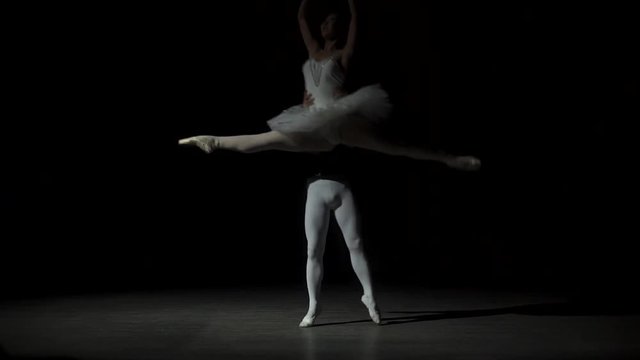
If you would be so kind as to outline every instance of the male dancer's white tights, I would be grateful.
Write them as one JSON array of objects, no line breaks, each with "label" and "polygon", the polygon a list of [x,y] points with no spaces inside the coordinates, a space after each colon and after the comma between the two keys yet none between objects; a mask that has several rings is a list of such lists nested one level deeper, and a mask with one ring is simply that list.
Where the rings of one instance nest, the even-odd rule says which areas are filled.
[{"label": "male dancer's white tights", "polygon": [[331,212],[333,212],[349,250],[352,266],[362,286],[364,294],[361,299],[369,311],[370,316],[374,322],[380,323],[380,316],[374,298],[370,273],[368,263],[363,249],[358,216],[352,192],[348,186],[339,181],[320,179],[311,183],[308,187],[305,214],[305,229],[308,245],[306,273],[309,301],[309,310],[300,324],[301,328],[311,326],[319,312],[318,301],[323,273],[323,257]]}]

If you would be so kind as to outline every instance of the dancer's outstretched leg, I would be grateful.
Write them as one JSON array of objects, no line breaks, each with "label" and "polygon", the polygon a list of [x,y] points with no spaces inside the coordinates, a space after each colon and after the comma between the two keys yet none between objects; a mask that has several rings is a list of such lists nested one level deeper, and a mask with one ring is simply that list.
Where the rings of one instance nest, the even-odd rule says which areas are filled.
[{"label": "dancer's outstretched leg", "polygon": [[307,251],[307,256],[306,275],[309,300],[309,307],[307,313],[299,324],[300,327],[307,327],[312,326],[320,311],[318,301],[323,274],[323,258],[325,247],[327,234],[330,218],[330,210],[329,205],[326,200],[326,190],[323,186],[323,181],[317,181],[309,185],[307,193],[307,197],[305,209],[305,232],[308,244]]},{"label": "dancer's outstretched leg", "polygon": [[[196,146],[208,153],[220,149],[248,153],[271,150],[276,150],[296,152],[318,152],[331,150],[334,145],[322,139],[300,134],[286,134],[276,131],[271,131],[265,133],[249,135],[229,136],[212,136],[206,135],[187,138],[179,140],[179,145],[187,145]],[[348,146],[357,147],[397,156],[404,156],[420,160],[429,160],[443,163],[450,167],[460,170],[474,171],[480,169],[481,163],[478,158],[471,156],[457,156],[439,152],[435,152],[422,147],[399,144],[388,140],[376,133],[371,125],[346,126],[340,133],[340,142]]]},{"label": "dancer's outstretched leg", "polygon": [[210,153],[216,150],[227,150],[245,153],[251,153],[270,150],[276,150],[296,152],[315,151],[330,151],[334,146],[324,140],[300,134],[286,134],[276,131],[270,131],[264,133],[248,135],[230,136],[214,136],[206,135],[196,136],[179,140],[179,145],[185,145],[196,146],[207,153]]},{"label": "dancer's outstretched leg", "polygon": [[349,146],[362,148],[383,153],[390,155],[403,156],[420,160],[429,160],[443,163],[450,167],[460,170],[471,171],[478,170],[482,164],[478,158],[471,156],[458,156],[429,150],[423,147],[413,146],[396,143],[386,139],[377,133],[372,125],[365,122],[361,122],[352,126],[345,126],[340,133],[342,143]]},{"label": "dancer's outstretched leg", "polygon": [[349,250],[352,266],[363,288],[363,295],[360,299],[366,307],[373,322],[379,325],[381,321],[380,312],[377,306],[373,292],[371,277],[367,260],[363,249],[361,233],[360,232],[358,215],[352,192],[346,185],[341,192],[341,203],[339,207],[335,209],[335,216],[338,224],[342,232],[346,243]]}]

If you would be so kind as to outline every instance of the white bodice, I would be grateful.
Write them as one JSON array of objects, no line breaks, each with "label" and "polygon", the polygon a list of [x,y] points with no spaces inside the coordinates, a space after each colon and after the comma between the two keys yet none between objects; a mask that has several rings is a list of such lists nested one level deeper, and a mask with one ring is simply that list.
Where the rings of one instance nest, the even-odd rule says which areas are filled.
[{"label": "white bodice", "polygon": [[305,82],[305,90],[314,97],[314,101],[313,107],[320,108],[328,106],[336,100],[337,95],[341,92],[344,83],[345,73],[338,62],[333,56],[319,61],[312,58],[306,61],[303,67],[303,71]]}]

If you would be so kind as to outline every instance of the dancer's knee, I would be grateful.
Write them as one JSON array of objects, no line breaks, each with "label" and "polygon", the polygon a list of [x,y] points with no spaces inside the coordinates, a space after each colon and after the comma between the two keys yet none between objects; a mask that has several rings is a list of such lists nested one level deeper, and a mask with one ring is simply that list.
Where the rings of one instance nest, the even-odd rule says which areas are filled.
[{"label": "dancer's knee", "polygon": [[323,255],[323,251],[320,247],[316,246],[309,246],[307,249],[307,255],[308,259],[313,260],[321,260]]},{"label": "dancer's knee", "polygon": [[346,241],[347,246],[350,252],[360,252],[363,250],[362,239],[358,237],[354,237],[352,238],[345,239]]}]

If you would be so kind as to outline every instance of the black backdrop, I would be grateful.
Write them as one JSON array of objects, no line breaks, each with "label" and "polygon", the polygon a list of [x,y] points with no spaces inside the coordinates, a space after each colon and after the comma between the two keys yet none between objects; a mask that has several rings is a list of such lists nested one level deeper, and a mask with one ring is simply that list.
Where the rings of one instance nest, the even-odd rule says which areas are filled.
[{"label": "black backdrop", "polygon": [[[305,253],[303,214],[305,179],[312,169],[312,155],[271,152],[255,154],[217,153],[210,156],[175,146],[178,138],[199,134],[229,135],[267,131],[265,121],[286,107],[301,101],[303,86],[300,68],[306,54],[296,26],[297,1],[220,2],[204,7],[182,5],[137,7],[85,8],[51,6],[14,9],[10,38],[11,84],[3,143],[1,202],[3,213],[2,277],[7,296],[102,290],[290,284],[303,286]],[[479,155],[485,165],[480,173],[459,173],[435,164],[355,150],[348,155],[354,166],[354,187],[362,213],[365,240],[375,277],[380,281],[436,286],[552,287],[596,295],[610,289],[631,291],[635,261],[631,255],[633,215],[621,206],[633,205],[628,169],[633,170],[631,121],[637,120],[638,74],[632,40],[633,20],[630,9],[622,6],[553,5],[534,2],[498,4],[376,0],[361,2],[360,46],[352,86],[380,81],[397,105],[387,131],[393,136],[458,153]],[[325,258],[327,281],[354,282],[345,248],[334,226]]]}]

